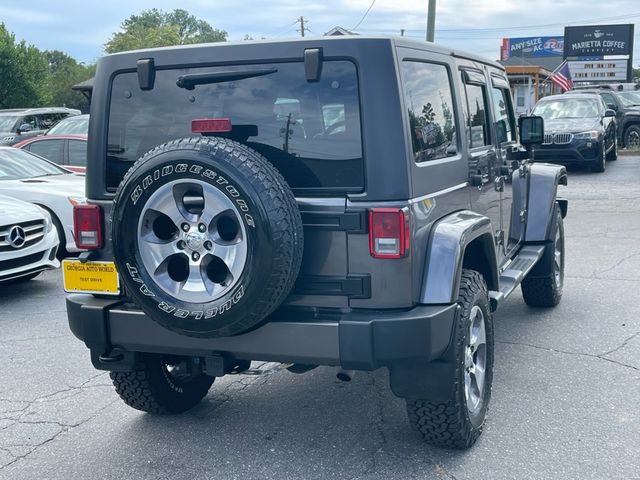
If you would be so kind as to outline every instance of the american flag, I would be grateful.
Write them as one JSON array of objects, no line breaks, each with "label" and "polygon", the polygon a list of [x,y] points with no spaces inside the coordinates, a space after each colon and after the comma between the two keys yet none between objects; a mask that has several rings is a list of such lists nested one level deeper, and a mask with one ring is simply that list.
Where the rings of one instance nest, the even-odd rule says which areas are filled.
[{"label": "american flag", "polygon": [[572,81],[569,66],[566,60],[557,70],[553,72],[549,79],[551,81],[557,85],[565,91],[572,90],[574,85]]}]

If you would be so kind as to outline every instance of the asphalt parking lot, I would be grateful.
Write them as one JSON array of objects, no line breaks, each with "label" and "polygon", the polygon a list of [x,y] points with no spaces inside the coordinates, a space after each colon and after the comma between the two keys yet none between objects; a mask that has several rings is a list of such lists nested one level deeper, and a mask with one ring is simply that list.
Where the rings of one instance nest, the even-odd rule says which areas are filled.
[{"label": "asphalt parking lot", "polygon": [[567,267],[563,302],[553,311],[527,308],[518,292],[496,313],[496,362],[493,393],[487,428],[475,448],[463,453],[426,447],[409,429],[403,403],[388,390],[386,371],[358,374],[349,385],[335,380],[335,369],[319,368],[305,375],[294,375],[273,364],[262,365],[264,374],[228,376],[217,380],[207,398],[191,412],[178,416],[156,417],[132,410],[119,400],[106,374],[92,369],[87,349],[68,332],[60,272],[50,272],[27,284],[0,288],[0,479],[184,479],[339,479],[640,479],[640,256],[640,157],[622,156],[601,175],[573,169],[563,195],[570,200],[566,223]]}]

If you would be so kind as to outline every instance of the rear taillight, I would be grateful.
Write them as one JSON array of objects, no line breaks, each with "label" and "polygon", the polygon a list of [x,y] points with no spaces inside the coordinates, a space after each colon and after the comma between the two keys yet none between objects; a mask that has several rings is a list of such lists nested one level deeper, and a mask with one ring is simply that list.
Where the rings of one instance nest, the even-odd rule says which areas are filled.
[{"label": "rear taillight", "polygon": [[102,209],[96,205],[79,204],[74,206],[73,210],[74,226],[74,234],[77,247],[81,249],[99,249],[103,246],[102,215]]},{"label": "rear taillight", "polygon": [[404,257],[408,253],[409,247],[409,233],[410,233],[408,212],[402,209],[396,208],[374,208],[369,211],[369,232],[370,254],[375,258],[380,258],[395,259]]}]

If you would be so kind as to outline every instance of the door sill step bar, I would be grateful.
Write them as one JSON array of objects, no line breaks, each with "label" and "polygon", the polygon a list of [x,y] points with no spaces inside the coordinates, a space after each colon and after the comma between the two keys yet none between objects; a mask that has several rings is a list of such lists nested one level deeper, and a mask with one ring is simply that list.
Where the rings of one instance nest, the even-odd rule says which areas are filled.
[{"label": "door sill step bar", "polygon": [[529,272],[542,257],[545,249],[545,245],[528,245],[523,247],[508,265],[506,269],[502,272],[499,278],[500,291],[490,291],[490,298],[492,311],[496,309],[499,303],[508,298]]}]

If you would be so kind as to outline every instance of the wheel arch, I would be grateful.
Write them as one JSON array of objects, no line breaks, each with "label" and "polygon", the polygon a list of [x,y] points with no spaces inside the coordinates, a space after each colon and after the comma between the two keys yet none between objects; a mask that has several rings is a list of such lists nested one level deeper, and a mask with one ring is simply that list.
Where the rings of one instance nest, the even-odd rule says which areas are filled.
[{"label": "wheel arch", "polygon": [[[557,202],[557,191],[558,185],[567,185],[567,172],[564,166],[541,163],[535,163],[530,166],[529,190],[528,192],[526,222],[524,241],[528,243],[537,242],[542,242],[550,240],[551,232],[553,225],[555,206]],[[561,211],[565,217],[569,203],[565,200],[561,200]]]},{"label": "wheel arch", "polygon": [[490,220],[485,216],[466,210],[448,215],[437,222],[432,230],[427,253],[419,302],[423,304],[441,304],[454,303],[457,297],[462,269],[466,268],[479,271],[484,277],[489,290],[499,291],[499,280],[493,230]]}]

